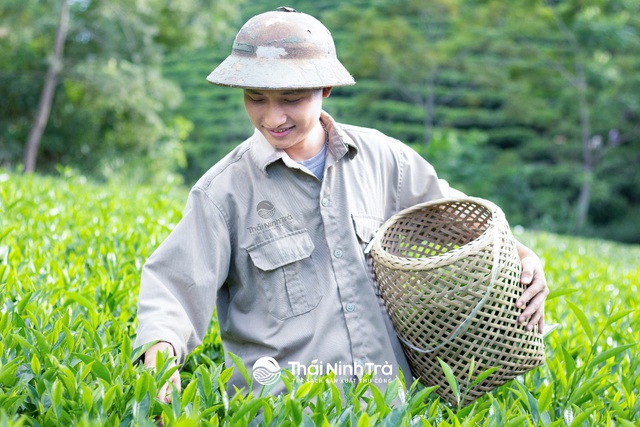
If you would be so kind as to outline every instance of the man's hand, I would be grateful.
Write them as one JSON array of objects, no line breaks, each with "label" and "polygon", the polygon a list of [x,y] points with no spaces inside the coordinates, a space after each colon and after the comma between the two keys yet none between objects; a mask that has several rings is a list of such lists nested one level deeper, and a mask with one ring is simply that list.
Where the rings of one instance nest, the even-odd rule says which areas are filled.
[{"label": "man's hand", "polygon": [[525,308],[517,320],[521,323],[527,322],[527,330],[531,330],[537,324],[539,333],[543,333],[544,329],[544,304],[549,292],[541,260],[535,253],[521,243],[517,242],[516,245],[522,266],[521,279],[521,283],[525,285],[526,289],[516,303],[517,308]]},{"label": "man's hand", "polygon": [[[144,359],[144,366],[151,369],[155,369],[156,365],[156,358],[158,353],[165,353],[169,358],[175,355],[173,346],[167,342],[160,341],[152,346],[145,352]],[[170,377],[168,382],[163,385],[160,389],[157,397],[161,402],[170,403],[171,397],[171,385],[175,386],[178,392],[181,390],[180,374],[177,369]]]}]

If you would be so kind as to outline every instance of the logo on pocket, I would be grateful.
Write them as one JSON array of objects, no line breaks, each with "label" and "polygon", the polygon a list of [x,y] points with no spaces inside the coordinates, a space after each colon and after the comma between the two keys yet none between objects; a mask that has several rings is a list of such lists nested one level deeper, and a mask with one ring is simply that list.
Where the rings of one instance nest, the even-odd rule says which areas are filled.
[{"label": "logo on pocket", "polygon": [[275,213],[275,206],[270,202],[266,200],[262,200],[264,201],[259,202],[256,209],[258,214],[261,218],[267,219],[272,217]]},{"label": "logo on pocket", "polygon": [[254,364],[252,370],[253,378],[259,383],[265,385],[269,385],[273,384],[279,380],[281,373],[280,374],[281,369],[277,361],[271,357],[266,356],[258,359]]}]

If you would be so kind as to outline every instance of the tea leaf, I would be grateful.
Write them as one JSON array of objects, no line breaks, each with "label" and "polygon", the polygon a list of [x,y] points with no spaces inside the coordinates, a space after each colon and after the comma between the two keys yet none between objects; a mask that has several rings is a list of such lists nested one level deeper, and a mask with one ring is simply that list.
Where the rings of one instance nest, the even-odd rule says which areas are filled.
[{"label": "tea leaf", "polygon": [[244,379],[250,391],[252,388],[252,382],[242,359],[236,355],[230,352],[227,353],[233,361],[234,364]]},{"label": "tea leaf", "polygon": [[587,369],[594,367],[612,357],[614,357],[630,348],[634,347],[638,345],[638,342],[633,344],[627,344],[616,347],[606,350],[599,354],[588,363]]},{"label": "tea leaf", "polygon": [[414,395],[410,397],[409,402],[409,411],[412,415],[416,415],[422,411],[427,402],[428,397],[430,396],[432,392],[438,388],[438,386],[433,386],[429,387],[426,387],[422,389]]},{"label": "tea leaf", "polygon": [[309,382],[303,382],[298,388],[295,392],[295,397],[299,399],[300,399],[306,396],[311,390],[315,385],[315,383],[311,381],[307,381]]},{"label": "tea leaf", "polygon": [[219,377],[219,380],[221,388],[223,388],[232,376],[233,371],[234,367],[229,367],[222,371],[222,372]]},{"label": "tea leaf", "polygon": [[437,359],[440,364],[451,389],[456,399],[457,404],[460,405],[460,390],[458,382],[452,370],[447,363],[439,358]]},{"label": "tea leaf", "polygon": [[575,293],[579,291],[579,290],[580,289],[559,287],[555,289],[551,289],[547,298],[549,300],[557,298],[561,296],[568,295]]},{"label": "tea leaf", "polygon": [[360,417],[357,424],[357,427],[370,427],[371,423],[369,416],[365,411]]},{"label": "tea leaf", "polygon": [[470,384],[468,388],[470,389],[483,381],[500,368],[497,366],[493,366],[482,372],[476,377],[474,381]]},{"label": "tea leaf", "polygon": [[14,359],[5,364],[0,367],[0,384],[5,386],[9,388],[13,387],[18,380],[17,373],[20,363],[20,359]]},{"label": "tea leaf", "polygon": [[629,309],[627,310],[623,310],[612,314],[607,323],[607,325],[611,325],[614,323],[630,314],[637,312],[637,310],[633,309]]},{"label": "tea leaf", "polygon": [[[578,386],[572,393],[568,401],[568,404],[578,403],[582,398],[590,396],[592,394],[598,394],[597,385],[600,381],[601,382],[605,375],[601,374],[584,380]],[[608,384],[607,386],[604,388],[608,388]]]},{"label": "tea leaf", "polygon": [[389,415],[384,418],[382,423],[383,427],[394,427],[402,425],[402,421],[404,417],[404,412],[401,407],[397,407],[392,410]]},{"label": "tea leaf", "polygon": [[107,383],[111,383],[111,376],[109,370],[99,360],[94,357],[84,354],[77,353],[73,353],[72,356],[77,358],[81,360],[85,363],[91,365],[91,369],[94,375],[98,378],[102,379]]},{"label": "tea leaf", "polygon": [[388,406],[384,396],[380,390],[376,387],[370,387],[370,391],[373,397],[373,401],[375,402],[375,407],[377,412],[383,415],[387,415],[390,411],[389,406]]},{"label": "tea leaf", "polygon": [[31,368],[35,375],[40,373],[41,365],[39,360],[37,356],[34,354],[31,359]]},{"label": "tea leaf", "polygon": [[82,399],[84,410],[87,414],[88,413],[90,412],[93,405],[93,397],[91,389],[85,384],[81,384],[81,390]]},{"label": "tea leaf", "polygon": [[590,343],[593,345],[594,339],[594,335],[589,321],[580,308],[573,303],[567,300],[567,303],[578,319],[578,320],[585,332]]},{"label": "tea leaf", "polygon": [[185,406],[192,401],[195,395],[197,388],[198,384],[197,381],[193,380],[187,385],[182,394],[181,403],[183,407]]},{"label": "tea leaf", "polygon": [[520,390],[524,398],[523,400],[530,412],[534,425],[538,424],[538,421],[540,417],[538,402],[524,385],[517,381],[513,381]]},{"label": "tea leaf", "polygon": [[118,386],[114,385],[106,391],[102,400],[102,404],[103,410],[108,413],[116,397],[116,393],[118,390]]},{"label": "tea leaf", "polygon": [[150,382],[149,381],[150,377],[144,372],[136,381],[134,389],[134,397],[137,402],[141,402],[146,394],[148,396]]},{"label": "tea leaf", "polygon": [[544,387],[540,393],[538,401],[538,407],[540,412],[544,412],[548,410],[551,404],[553,395],[553,384],[549,384]]},{"label": "tea leaf", "polygon": [[571,377],[576,368],[576,362],[572,355],[569,352],[564,345],[561,345],[561,348],[565,365],[565,372],[562,373],[567,377]]},{"label": "tea leaf", "polygon": [[302,414],[302,408],[299,402],[295,400],[289,400],[287,406],[290,410],[291,416],[292,421],[294,425],[300,425],[302,422],[303,417]]},{"label": "tea leaf", "polygon": [[573,418],[570,424],[570,427],[577,427],[582,425],[597,408],[593,407],[591,407],[586,409],[579,414]]}]

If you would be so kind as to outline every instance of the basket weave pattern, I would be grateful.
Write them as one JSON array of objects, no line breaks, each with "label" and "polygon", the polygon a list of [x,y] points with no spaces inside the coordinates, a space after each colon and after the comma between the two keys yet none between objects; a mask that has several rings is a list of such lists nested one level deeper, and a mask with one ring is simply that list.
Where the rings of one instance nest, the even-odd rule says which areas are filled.
[{"label": "basket weave pattern", "polygon": [[[405,210],[390,218],[377,233],[372,248],[375,273],[383,300],[415,376],[426,386],[439,385],[435,392],[454,405],[457,401],[437,359],[443,360],[450,366],[458,382],[463,399],[461,403],[466,404],[512,379],[545,362],[542,337],[535,328],[531,332],[516,321],[521,312],[515,305],[524,288],[520,281],[521,265],[513,237],[503,213],[497,206],[485,200],[474,198],[441,200],[422,204]],[[469,388],[476,376],[493,366],[500,367],[480,383]],[[470,380],[469,369],[472,362],[475,367]]]}]

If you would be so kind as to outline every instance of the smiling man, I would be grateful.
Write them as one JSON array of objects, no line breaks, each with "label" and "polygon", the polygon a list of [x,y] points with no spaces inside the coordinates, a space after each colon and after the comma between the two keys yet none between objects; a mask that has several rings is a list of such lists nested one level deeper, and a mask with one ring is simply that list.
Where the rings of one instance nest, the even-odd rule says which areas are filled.
[{"label": "smiling man", "polygon": [[[322,109],[323,99],[329,96],[332,88],[356,83],[337,58],[330,32],[314,17],[285,8],[255,16],[244,25],[236,37],[231,54],[208,77],[209,83],[242,88],[247,115],[257,131],[208,171],[192,188],[182,220],[144,265],[141,279],[136,346],[154,342],[145,355],[145,365],[153,366],[158,351],[167,351],[180,361],[202,341],[216,306],[223,349],[241,357],[247,367],[253,366],[256,385],[268,384],[276,394],[285,390],[277,370],[288,369],[296,375],[335,372],[337,381],[359,382],[368,372],[381,388],[402,372],[408,384],[412,381],[410,369],[381,300],[369,258],[364,249],[378,227],[396,212],[422,202],[461,194],[438,178],[433,167],[408,146],[375,130],[338,123]],[[518,245],[523,268],[522,281],[528,287],[517,305],[523,309],[520,321],[542,330],[545,299],[548,292],[540,259],[526,247]],[[228,384],[230,391],[247,385],[237,370]],[[170,381],[179,389],[180,381],[177,372]],[[162,388],[159,398],[168,401],[167,387]]]},{"label": "smiling man", "polygon": [[319,119],[322,109],[322,99],[329,96],[331,88],[321,89],[289,90],[266,90],[244,89],[244,100],[245,108],[251,122],[254,126],[274,148],[284,150],[292,160],[305,161],[318,154],[326,145],[326,130]]}]

